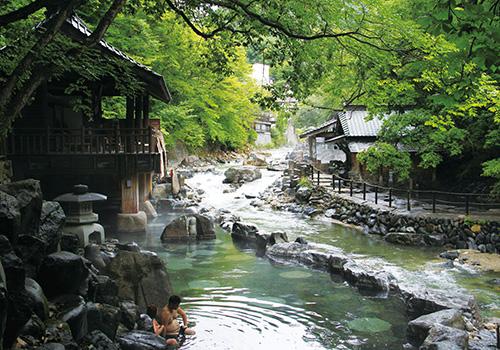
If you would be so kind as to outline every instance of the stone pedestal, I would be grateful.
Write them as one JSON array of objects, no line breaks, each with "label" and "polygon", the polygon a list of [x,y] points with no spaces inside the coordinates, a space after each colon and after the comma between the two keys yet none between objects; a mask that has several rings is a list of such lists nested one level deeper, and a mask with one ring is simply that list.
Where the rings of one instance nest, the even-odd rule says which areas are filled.
[{"label": "stone pedestal", "polygon": [[137,233],[146,232],[147,224],[147,216],[144,211],[140,211],[134,214],[126,213],[121,213],[117,215],[117,231],[125,233]]},{"label": "stone pedestal", "polygon": [[94,234],[93,240],[97,241],[97,243],[104,243],[105,239],[104,227],[99,224],[95,223],[90,223],[72,226],[74,225],[66,225],[63,229],[63,233],[68,234],[72,234],[78,236],[81,246],[83,247],[87,246],[90,242],[90,236]]}]

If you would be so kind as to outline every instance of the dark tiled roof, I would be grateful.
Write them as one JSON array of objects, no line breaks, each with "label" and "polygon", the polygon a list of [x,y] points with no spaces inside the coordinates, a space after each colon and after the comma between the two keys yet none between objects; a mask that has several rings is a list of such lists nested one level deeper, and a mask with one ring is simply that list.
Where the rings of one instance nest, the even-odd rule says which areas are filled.
[{"label": "dark tiled roof", "polygon": [[337,119],[336,116],[317,127],[309,130],[299,135],[300,138],[304,138],[307,137],[327,131],[335,125]]},{"label": "dark tiled roof", "polygon": [[365,109],[361,109],[357,108],[359,109],[349,110],[338,114],[342,128],[346,136],[355,137],[376,137],[382,126],[382,120],[375,116],[370,120],[366,120],[368,113]]}]

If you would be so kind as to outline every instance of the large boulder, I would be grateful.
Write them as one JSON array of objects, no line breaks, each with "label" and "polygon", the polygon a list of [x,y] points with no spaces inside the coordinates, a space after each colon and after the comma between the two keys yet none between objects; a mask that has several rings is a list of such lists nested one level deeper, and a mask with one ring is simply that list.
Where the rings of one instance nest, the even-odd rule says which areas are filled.
[{"label": "large boulder", "polygon": [[295,199],[300,203],[307,203],[312,194],[312,190],[310,188],[303,186],[297,189],[295,193]]},{"label": "large boulder", "polygon": [[80,344],[81,348],[87,349],[104,350],[120,350],[119,346],[112,341],[108,336],[102,332],[98,330],[94,330],[85,336]]},{"label": "large boulder", "polygon": [[40,285],[34,280],[30,278],[25,278],[25,286],[26,292],[30,298],[33,310],[40,319],[44,321],[48,318],[49,314],[49,310],[48,303],[47,299]]},{"label": "large boulder", "polygon": [[214,220],[208,216],[197,214],[191,215],[184,215],[175,219],[165,227],[161,236],[161,240],[165,242],[180,241],[205,240],[215,239],[215,229]]},{"label": "large boulder", "polygon": [[255,153],[251,153],[248,157],[244,162],[245,166],[246,165],[261,167],[266,167],[268,163],[267,163],[266,159],[263,155]]},{"label": "large boulder", "polygon": [[6,325],[4,333],[4,339],[3,341],[4,347],[8,349],[19,335],[19,333],[23,327],[30,319],[33,313],[30,297],[24,289],[20,290],[11,291],[9,285],[7,284],[9,289],[7,294],[8,304]]},{"label": "large boulder", "polygon": [[3,340],[3,336],[6,325],[7,318],[8,304],[7,287],[5,274],[0,260],[0,348],[2,348]]},{"label": "large boulder", "polygon": [[49,254],[57,251],[61,240],[63,227],[64,227],[66,216],[61,206],[58,202],[48,201],[43,201],[41,213],[39,230],[38,235],[47,245],[47,253]]},{"label": "large boulder", "polygon": [[121,312],[121,323],[130,330],[133,330],[139,318],[139,312],[138,307],[134,302],[130,301],[122,301],[119,305]]},{"label": "large boulder", "polygon": [[409,339],[413,341],[418,345],[422,344],[427,337],[431,328],[438,324],[463,330],[465,329],[465,323],[461,311],[456,309],[448,309],[421,316],[409,322],[407,334]]},{"label": "large boulder", "polygon": [[37,271],[46,255],[47,247],[47,243],[38,237],[30,235],[20,235],[16,247],[16,251],[17,255],[21,258],[24,264],[25,271],[27,276],[32,278],[36,277]]},{"label": "large boulder", "polygon": [[262,177],[262,175],[259,169],[255,167],[251,166],[241,166],[239,167],[232,167],[226,170],[224,174],[226,178],[222,181],[225,183],[239,184],[247,182],[251,182]]},{"label": "large boulder", "polygon": [[360,289],[386,293],[389,291],[391,278],[386,272],[382,271],[375,271],[353,261],[349,261],[343,265],[343,275],[345,279],[355,285]]},{"label": "large boulder", "polygon": [[40,267],[37,280],[41,285],[45,293],[49,299],[56,296],[64,294],[86,294],[88,286],[88,281],[89,271],[85,264],[84,260],[81,256],[68,252],[63,251],[48,255],[43,261]]},{"label": "large boulder", "polygon": [[235,222],[232,227],[231,236],[236,240],[252,243],[256,243],[256,234],[258,233],[258,229],[255,225],[248,223],[239,222]]},{"label": "large boulder", "polygon": [[114,280],[108,276],[104,275],[96,275],[91,278],[89,285],[89,290],[88,295],[89,299],[95,302],[100,303],[110,304],[115,306],[119,304],[118,291],[118,287]]},{"label": "large boulder", "polygon": [[160,184],[156,184],[153,188],[152,193],[151,195],[153,200],[157,201],[158,200],[167,198],[170,195],[172,195],[172,184],[170,183],[162,183]]},{"label": "large boulder", "polygon": [[167,350],[168,348],[164,338],[156,335],[151,332],[138,330],[129,332],[117,338],[122,350]]},{"label": "large boulder", "polygon": [[383,237],[388,242],[401,245],[415,246],[419,246],[424,244],[423,235],[419,233],[401,232],[390,232]]},{"label": "large boulder", "polygon": [[84,299],[78,295],[67,294],[60,296],[53,300],[53,302],[57,310],[56,318],[68,324],[70,328],[73,338],[78,341],[84,337],[88,332],[88,321],[87,317],[88,309]]},{"label": "large boulder", "polygon": [[143,310],[150,304],[160,305],[164,305],[171,293],[171,286],[168,274],[164,263],[155,253],[143,251],[137,252],[119,250],[116,255],[106,266],[106,274],[114,280],[118,287],[118,296],[123,300],[131,300]]},{"label": "large boulder", "polygon": [[15,244],[17,241],[17,237],[20,231],[21,219],[21,214],[19,208],[19,204],[16,198],[4,192],[0,191],[0,224],[1,230],[0,234],[5,235],[11,243]]},{"label": "large boulder", "polygon": [[420,348],[420,350],[468,350],[468,332],[454,328],[441,325],[435,325],[429,332],[429,334]]},{"label": "large boulder", "polygon": [[121,311],[119,307],[115,307],[110,305],[97,303],[88,302],[86,305],[87,307],[87,320],[88,332],[91,332],[95,330],[99,330],[103,332],[107,337],[113,340],[115,338],[116,334],[121,318]]},{"label": "large boulder", "polygon": [[34,235],[38,234],[41,213],[43,197],[39,181],[31,179],[0,185],[0,191],[15,197],[18,203],[18,207],[21,214],[20,228],[20,232],[24,234],[30,234]]}]

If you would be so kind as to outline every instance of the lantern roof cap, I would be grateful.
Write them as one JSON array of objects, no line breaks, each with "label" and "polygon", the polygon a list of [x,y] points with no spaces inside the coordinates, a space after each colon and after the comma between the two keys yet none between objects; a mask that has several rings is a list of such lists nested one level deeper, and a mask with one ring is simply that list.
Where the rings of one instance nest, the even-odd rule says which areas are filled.
[{"label": "lantern roof cap", "polygon": [[100,201],[107,200],[107,196],[99,193],[88,192],[88,186],[83,184],[73,185],[73,193],[67,193],[57,196],[53,201],[62,202],[71,202],[76,203],[87,202]]}]

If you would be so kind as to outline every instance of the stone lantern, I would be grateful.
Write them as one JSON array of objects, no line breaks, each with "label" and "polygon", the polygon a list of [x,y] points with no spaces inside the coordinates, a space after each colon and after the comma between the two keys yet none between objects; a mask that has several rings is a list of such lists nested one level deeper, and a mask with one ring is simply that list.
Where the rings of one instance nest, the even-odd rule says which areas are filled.
[{"label": "stone lantern", "polygon": [[88,192],[88,185],[78,184],[80,185],[74,185],[72,193],[66,193],[54,198],[54,201],[60,202],[63,206],[66,216],[66,220],[63,232],[67,234],[73,234],[78,236],[81,245],[84,247],[89,244],[90,236],[94,236],[98,243],[103,243],[105,239],[104,229],[102,225],[98,224],[98,214],[93,212],[93,202],[107,200],[107,196],[97,193]]}]

